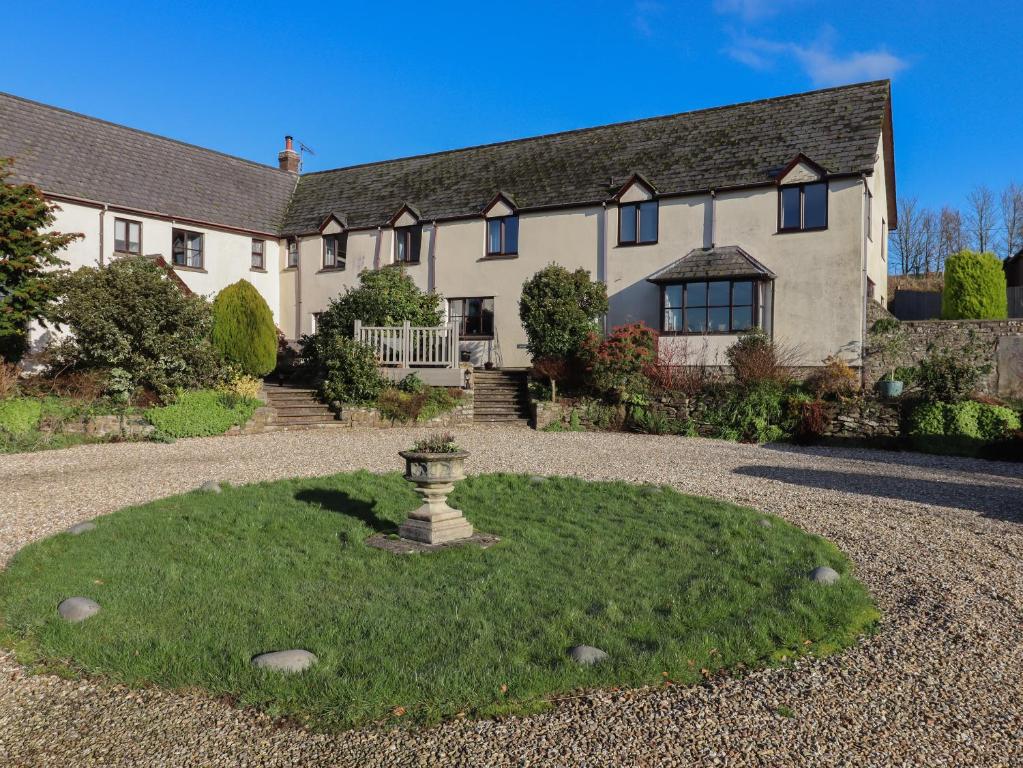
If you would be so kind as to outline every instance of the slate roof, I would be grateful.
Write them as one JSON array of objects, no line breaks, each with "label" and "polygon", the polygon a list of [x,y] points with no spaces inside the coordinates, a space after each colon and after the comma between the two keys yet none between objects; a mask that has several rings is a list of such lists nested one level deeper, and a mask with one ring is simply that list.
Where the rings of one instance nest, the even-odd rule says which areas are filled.
[{"label": "slate roof", "polygon": [[743,277],[765,279],[774,279],[776,275],[739,246],[719,246],[712,248],[698,248],[691,251],[685,256],[656,272],[648,278],[649,282],[660,284],[693,280]]},{"label": "slate roof", "polygon": [[[438,153],[302,175],[286,217],[284,234],[315,232],[329,211],[343,212],[352,228],[384,226],[404,202],[416,206],[426,220],[476,215],[500,190],[514,198],[520,209],[605,201],[635,172],[650,180],[660,194],[674,194],[769,182],[799,152],[834,174],[872,173],[881,129],[890,124],[889,81],[877,81],[741,104]],[[885,151],[890,152],[890,131]]]},{"label": "slate roof", "polygon": [[297,176],[270,167],[0,92],[0,157],[14,156],[14,181],[34,183],[47,193],[82,198],[131,209],[275,235],[281,229],[283,215],[296,184]]}]

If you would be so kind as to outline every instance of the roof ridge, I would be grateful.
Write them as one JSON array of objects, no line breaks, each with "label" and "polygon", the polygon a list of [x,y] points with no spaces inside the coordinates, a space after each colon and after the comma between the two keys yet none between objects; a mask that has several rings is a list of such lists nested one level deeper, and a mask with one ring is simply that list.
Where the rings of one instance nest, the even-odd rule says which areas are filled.
[{"label": "roof ridge", "polygon": [[406,161],[436,157],[469,151],[528,142],[557,137],[573,135],[615,127],[629,126],[676,118],[683,116],[733,109],[771,102],[775,102],[830,92],[882,84],[890,84],[890,79],[886,78],[769,97],[731,104],[707,107],[668,114],[553,132],[518,138],[394,158],[371,161],[301,174],[302,178]]},{"label": "roof ridge", "polygon": [[0,90],[0,97],[4,97],[87,120],[125,130],[134,133],[158,139],[191,149],[247,164],[255,167],[272,171],[279,174],[292,175],[288,172],[270,165],[177,139],[79,112]]}]

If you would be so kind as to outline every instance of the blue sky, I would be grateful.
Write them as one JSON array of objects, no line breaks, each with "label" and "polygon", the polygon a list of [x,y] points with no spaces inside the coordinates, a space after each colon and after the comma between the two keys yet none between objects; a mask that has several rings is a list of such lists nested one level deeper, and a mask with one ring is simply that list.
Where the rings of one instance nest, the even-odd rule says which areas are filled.
[{"label": "blue sky", "polygon": [[473,3],[212,2],[138,3],[18,3],[5,6],[5,48],[1,90],[271,164],[287,132],[316,151],[304,159],[307,171],[749,100],[879,77],[893,77],[898,190],[928,205],[961,204],[970,187],[983,182],[997,191],[1012,179],[1023,183],[1023,3],[1017,2],[746,0],[580,2],[512,2],[492,13]]}]

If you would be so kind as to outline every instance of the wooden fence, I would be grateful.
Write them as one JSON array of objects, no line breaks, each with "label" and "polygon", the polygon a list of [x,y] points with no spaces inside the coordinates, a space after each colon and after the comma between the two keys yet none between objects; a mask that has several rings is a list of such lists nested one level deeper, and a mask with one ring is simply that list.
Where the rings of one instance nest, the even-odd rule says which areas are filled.
[{"label": "wooden fence", "polygon": [[1008,307],[1008,318],[1023,318],[1023,286],[1012,286],[1007,289]]},{"label": "wooden fence", "polygon": [[355,339],[370,346],[373,350],[381,366],[408,368],[422,367],[457,368],[459,364],[459,337],[457,324],[453,323],[437,327],[414,327],[407,320],[402,326],[365,326],[358,319],[355,323]]}]

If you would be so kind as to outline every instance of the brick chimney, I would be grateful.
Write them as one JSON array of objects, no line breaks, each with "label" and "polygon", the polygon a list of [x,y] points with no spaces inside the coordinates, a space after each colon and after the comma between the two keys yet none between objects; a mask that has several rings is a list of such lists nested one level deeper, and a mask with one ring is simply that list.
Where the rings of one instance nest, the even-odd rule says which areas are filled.
[{"label": "brick chimney", "polygon": [[293,136],[285,136],[285,149],[278,154],[279,168],[282,170],[298,174],[300,166],[300,156],[293,148]]}]

